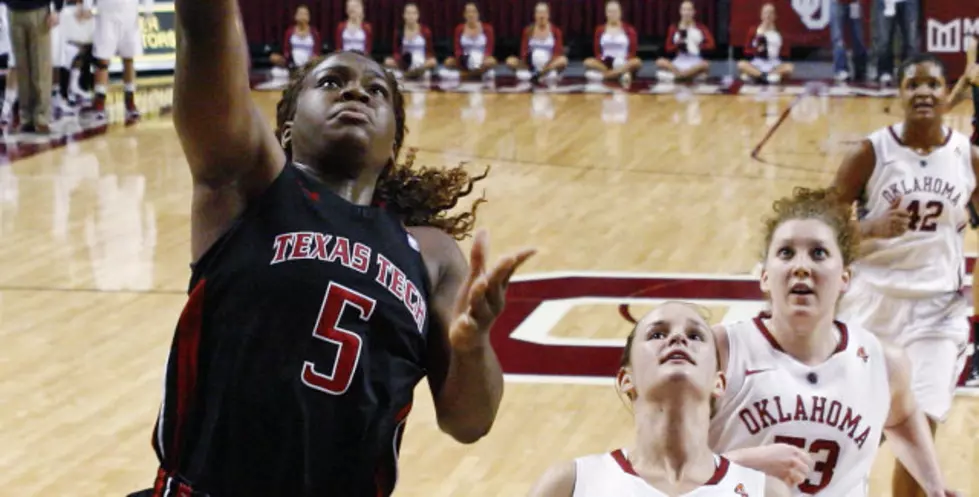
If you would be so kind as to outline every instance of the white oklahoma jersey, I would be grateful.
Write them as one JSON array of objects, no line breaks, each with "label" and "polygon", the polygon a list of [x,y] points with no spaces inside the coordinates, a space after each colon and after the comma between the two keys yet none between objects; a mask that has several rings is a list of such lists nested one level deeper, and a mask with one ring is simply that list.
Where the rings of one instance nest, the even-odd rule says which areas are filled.
[{"label": "white oklahoma jersey", "polygon": [[861,258],[854,263],[855,274],[862,284],[895,297],[922,298],[955,292],[962,288],[965,274],[963,245],[964,231],[968,221],[967,205],[976,186],[976,178],[971,162],[971,144],[966,136],[947,127],[942,128],[946,138],[944,144],[927,155],[922,155],[901,143],[903,124],[896,124],[879,130],[869,135],[876,157],[876,163],[861,201],[870,218],[886,213],[895,198],[901,198],[900,207],[911,213],[910,228],[904,235],[895,238],[866,240],[861,247]]},{"label": "white oklahoma jersey", "polygon": [[794,495],[824,495],[828,497],[866,497],[869,474],[889,411],[890,397],[886,363],[881,344],[874,335],[863,329],[836,323],[840,336],[839,347],[822,365],[806,366],[783,351],[760,317],[726,326],[730,350],[726,371],[727,389],[717,405],[710,427],[710,445],[718,453],[776,443],[792,444],[809,452],[816,464],[807,479],[794,490]]},{"label": "white oklahoma jersey", "polygon": [[[574,461],[576,477],[572,497],[666,497],[666,494],[651,486],[637,474],[621,448],[610,453],[596,454],[578,458]],[[715,456],[716,469],[712,478],[703,485],[681,497],[765,497],[766,477],[764,473],[737,465],[720,456]]]}]

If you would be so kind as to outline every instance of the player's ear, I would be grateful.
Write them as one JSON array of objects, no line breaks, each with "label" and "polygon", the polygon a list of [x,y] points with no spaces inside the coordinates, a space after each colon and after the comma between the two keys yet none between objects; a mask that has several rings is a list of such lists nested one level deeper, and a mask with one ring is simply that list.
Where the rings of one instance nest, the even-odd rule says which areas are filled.
[{"label": "player's ear", "polygon": [[770,294],[769,276],[766,268],[763,264],[761,271],[759,281],[761,291],[766,295]]},{"label": "player's ear", "polygon": [[284,150],[290,150],[291,146],[291,136],[293,124],[292,120],[284,122],[280,134],[280,144]]},{"label": "player's ear", "polygon": [[619,369],[616,378],[617,389],[632,401],[636,400],[637,395],[631,374],[631,371],[627,368],[624,367]]},{"label": "player's ear", "polygon": [[841,292],[844,293],[848,290],[852,277],[852,271],[850,267],[845,267],[842,274],[842,285]]},{"label": "player's ear", "polygon": [[714,387],[712,390],[712,398],[718,399],[722,397],[726,389],[726,376],[724,372],[720,371],[716,372]]}]

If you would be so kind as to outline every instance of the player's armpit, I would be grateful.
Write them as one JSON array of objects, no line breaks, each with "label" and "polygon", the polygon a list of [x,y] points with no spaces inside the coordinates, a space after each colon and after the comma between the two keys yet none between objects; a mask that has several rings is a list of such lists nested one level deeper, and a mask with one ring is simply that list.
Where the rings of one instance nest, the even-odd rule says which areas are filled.
[{"label": "player's armpit", "polygon": [[530,497],[570,497],[573,495],[576,476],[575,466],[574,462],[564,462],[552,466],[547,470],[535,484],[528,495]]}]

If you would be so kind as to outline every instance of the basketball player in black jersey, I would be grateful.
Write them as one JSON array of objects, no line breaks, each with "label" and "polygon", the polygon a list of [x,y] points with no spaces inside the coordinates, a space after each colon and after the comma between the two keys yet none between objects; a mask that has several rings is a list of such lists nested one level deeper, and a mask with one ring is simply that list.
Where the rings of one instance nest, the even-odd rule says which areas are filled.
[{"label": "basketball player in black jersey", "polygon": [[250,95],[246,46],[236,0],[176,0],[179,30],[173,119],[190,166],[194,187],[191,219],[193,270],[189,300],[178,322],[167,365],[164,397],[152,439],[160,465],[152,496],[374,497],[391,495],[396,481],[398,452],[415,385],[427,375],[440,428],[463,444],[476,441],[490,430],[502,396],[503,376],[489,341],[489,327],[502,308],[510,275],[533,253],[525,249],[488,268],[486,233],[476,234],[469,267],[455,240],[472,231],[475,209],[454,216],[445,212],[471,191],[474,180],[461,169],[417,169],[396,162],[405,135],[403,101],[393,77],[367,56],[339,51],[299,69],[278,107],[278,129],[273,134]]}]

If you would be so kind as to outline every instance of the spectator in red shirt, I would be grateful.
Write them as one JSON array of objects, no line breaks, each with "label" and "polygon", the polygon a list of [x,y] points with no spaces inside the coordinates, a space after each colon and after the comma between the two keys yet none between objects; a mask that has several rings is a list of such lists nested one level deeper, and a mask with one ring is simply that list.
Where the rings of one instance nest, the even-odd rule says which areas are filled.
[{"label": "spectator in red shirt", "polygon": [[774,4],[768,2],[761,7],[761,24],[750,27],[744,50],[746,55],[754,57],[750,60],[739,61],[737,67],[744,81],[756,81],[776,84],[784,78],[790,76],[794,69],[794,65],[782,61],[781,55],[788,53],[788,48],[778,30],[776,26],[776,13]]},{"label": "spectator in red shirt", "polygon": [[565,56],[562,31],[558,27],[551,24],[549,7],[546,2],[538,2],[535,7],[534,23],[525,27],[522,35],[519,58],[515,56],[508,57],[506,65],[516,72],[518,79],[524,80],[531,79],[535,80],[542,75],[546,78],[556,80],[557,76],[568,66],[568,58]]},{"label": "spectator in red shirt", "polygon": [[619,0],[609,0],[606,5],[606,23],[597,27],[594,36],[594,57],[587,58],[584,62],[586,70],[586,76],[590,79],[603,79],[608,80],[621,79],[623,85],[628,86],[634,76],[638,73],[642,66],[642,61],[637,55],[638,39],[636,30],[630,25],[622,20],[622,9]]},{"label": "spectator in red shirt", "polygon": [[370,23],[364,21],[364,5],[362,0],[347,0],[346,6],[347,20],[339,23],[335,32],[335,49],[342,51],[356,51],[370,56],[373,45],[373,33]]},{"label": "spectator in red shirt", "polygon": [[295,24],[288,28],[284,36],[282,47],[282,53],[273,53],[270,57],[271,62],[275,67],[291,70],[301,66],[321,54],[322,39],[318,30],[310,25],[310,11],[306,5],[299,5],[295,12]]},{"label": "spectator in red shirt", "polygon": [[404,24],[395,29],[393,41],[394,46],[393,55],[385,59],[385,66],[397,71],[404,71],[404,76],[409,79],[413,79],[423,76],[436,67],[437,61],[435,57],[431,30],[419,22],[420,16],[419,7],[412,2],[405,5],[403,13]]},{"label": "spectator in red shirt", "polygon": [[715,49],[715,42],[711,33],[703,24],[696,22],[695,17],[696,12],[692,1],[688,0],[682,3],[680,9],[681,18],[678,23],[671,25],[668,31],[666,42],[666,53],[671,54],[676,54],[673,59],[661,58],[656,61],[658,78],[665,81],[680,80],[688,80],[702,75],[706,76],[709,70],[709,64],[702,56],[703,52]]},{"label": "spectator in red shirt", "polygon": [[465,22],[458,25],[455,30],[453,39],[454,45],[454,56],[446,59],[444,63],[445,67],[459,71],[464,78],[494,77],[493,70],[498,63],[493,55],[495,47],[495,37],[493,28],[490,24],[481,22],[479,9],[474,1],[470,1],[465,4],[464,12]]}]

